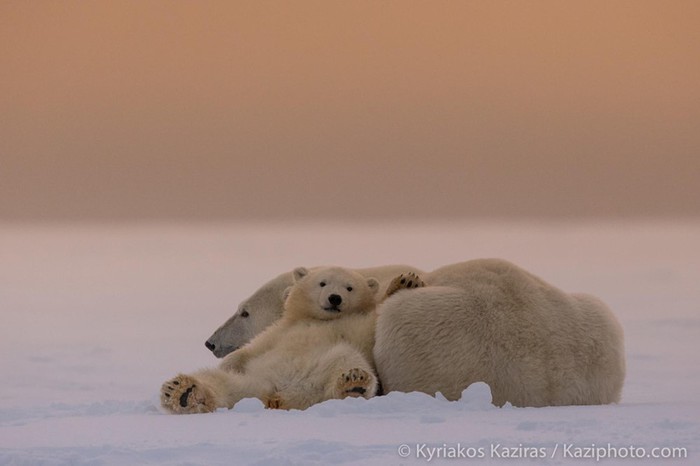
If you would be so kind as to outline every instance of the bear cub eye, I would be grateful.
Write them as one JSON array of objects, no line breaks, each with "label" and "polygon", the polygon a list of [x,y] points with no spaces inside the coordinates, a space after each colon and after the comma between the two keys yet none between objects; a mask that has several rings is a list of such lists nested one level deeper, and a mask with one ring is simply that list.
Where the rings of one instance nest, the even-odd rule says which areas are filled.
[{"label": "bear cub eye", "polygon": [[326,285],[326,283],[324,282],[320,282],[320,286],[323,287],[327,286]]},{"label": "bear cub eye", "polygon": [[246,310],[244,310],[240,315],[245,318],[249,317],[249,312]]},{"label": "bear cub eye", "polygon": [[354,289],[350,286],[349,286],[346,288],[348,292],[350,292]]}]

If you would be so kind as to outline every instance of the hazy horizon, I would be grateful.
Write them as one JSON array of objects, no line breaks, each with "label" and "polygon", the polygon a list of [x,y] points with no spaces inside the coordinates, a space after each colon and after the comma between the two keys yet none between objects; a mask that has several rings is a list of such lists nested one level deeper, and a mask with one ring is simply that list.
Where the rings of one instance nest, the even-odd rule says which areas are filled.
[{"label": "hazy horizon", "polygon": [[283,219],[483,218],[700,218],[700,4],[694,1],[488,2],[378,2],[356,1],[162,2],[4,1],[0,11],[0,221],[71,221]]}]

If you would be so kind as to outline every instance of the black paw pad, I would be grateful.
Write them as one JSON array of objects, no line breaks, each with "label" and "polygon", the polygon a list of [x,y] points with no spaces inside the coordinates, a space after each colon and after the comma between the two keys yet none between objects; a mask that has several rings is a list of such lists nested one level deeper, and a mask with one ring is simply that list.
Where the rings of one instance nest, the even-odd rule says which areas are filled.
[{"label": "black paw pad", "polygon": [[180,406],[184,408],[187,407],[188,403],[188,398],[194,387],[189,387],[181,396],[179,402]]}]

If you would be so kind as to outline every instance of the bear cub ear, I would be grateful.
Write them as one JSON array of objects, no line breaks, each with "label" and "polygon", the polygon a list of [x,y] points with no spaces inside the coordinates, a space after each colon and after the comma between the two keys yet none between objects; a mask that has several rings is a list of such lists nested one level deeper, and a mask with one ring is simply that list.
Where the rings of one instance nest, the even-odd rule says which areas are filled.
[{"label": "bear cub ear", "polygon": [[283,293],[283,302],[286,302],[291,292],[293,287],[291,286],[290,286],[286,288]]},{"label": "bear cub ear", "polygon": [[299,281],[307,275],[308,275],[308,270],[304,267],[299,267],[295,269],[294,269],[293,273],[294,281],[295,283]]},{"label": "bear cub ear", "polygon": [[379,282],[374,278],[368,278],[367,280],[367,284],[369,288],[372,292],[376,294],[379,288]]}]

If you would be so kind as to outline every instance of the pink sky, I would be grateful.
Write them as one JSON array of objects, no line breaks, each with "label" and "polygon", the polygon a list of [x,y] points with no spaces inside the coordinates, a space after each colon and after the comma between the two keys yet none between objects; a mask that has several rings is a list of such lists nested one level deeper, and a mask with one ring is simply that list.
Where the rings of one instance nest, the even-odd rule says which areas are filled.
[{"label": "pink sky", "polygon": [[425,216],[698,216],[700,207],[700,3],[679,1],[384,2],[340,1],[171,2],[157,1],[81,2],[3,1],[0,9],[0,219],[179,219]]}]

